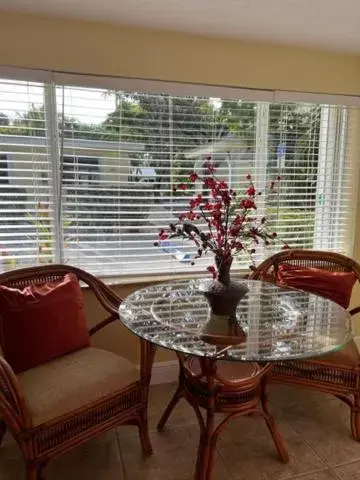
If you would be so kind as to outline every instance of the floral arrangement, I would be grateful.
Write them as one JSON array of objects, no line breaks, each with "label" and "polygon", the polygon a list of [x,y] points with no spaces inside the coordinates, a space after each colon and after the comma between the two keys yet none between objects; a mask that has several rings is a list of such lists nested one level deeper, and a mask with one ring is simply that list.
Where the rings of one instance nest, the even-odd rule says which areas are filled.
[{"label": "floral arrangement", "polygon": [[[257,218],[256,214],[257,208],[256,201],[262,193],[256,190],[250,173],[246,177],[248,184],[244,193],[240,194],[230,187],[224,179],[217,178],[215,166],[210,156],[206,160],[204,174],[201,178],[196,172],[191,172],[187,182],[179,184],[174,190],[186,191],[192,183],[201,182],[203,186],[210,193],[206,196],[199,194],[189,200],[189,210],[180,214],[178,223],[171,223],[167,229],[162,229],[159,233],[159,241],[154,244],[159,245],[162,241],[176,237],[181,237],[193,241],[198,248],[194,260],[201,257],[209,251],[213,252],[215,256],[216,266],[211,265],[206,269],[212,274],[214,279],[219,278],[222,267],[226,266],[230,268],[233,257],[241,253],[247,253],[251,260],[253,269],[253,261],[252,257],[260,243],[268,246],[277,240],[277,233],[268,230],[266,217]],[[269,183],[269,192],[274,194],[276,183],[281,179],[279,177]],[[285,243],[282,248],[290,248]],[[201,227],[205,225],[205,230]]]}]

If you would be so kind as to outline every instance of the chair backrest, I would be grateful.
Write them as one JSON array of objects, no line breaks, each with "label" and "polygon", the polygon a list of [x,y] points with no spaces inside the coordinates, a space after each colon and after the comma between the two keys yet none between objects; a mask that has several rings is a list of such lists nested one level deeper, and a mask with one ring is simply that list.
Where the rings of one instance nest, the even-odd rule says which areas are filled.
[{"label": "chair backrest", "polygon": [[[279,265],[285,263],[296,266],[316,268],[334,272],[353,272],[357,278],[357,282],[360,282],[360,265],[354,260],[348,257],[338,253],[314,250],[288,249],[277,253],[265,260],[253,271],[249,277],[252,280],[260,280],[276,282]],[[349,312],[353,315],[360,312],[360,307],[356,307]]]},{"label": "chair backrest", "polygon": [[[49,265],[37,266],[14,270],[0,274],[0,285],[4,285],[13,288],[22,289],[31,284],[41,285],[46,283],[55,282],[63,278],[64,274],[71,273],[75,274],[79,281],[83,283],[92,290],[100,303],[105,309],[113,315],[117,316],[119,307],[121,300],[112,290],[99,279],[81,269],[69,265],[55,264],[47,264]],[[90,332],[91,334],[96,332],[99,327],[93,327]]]}]

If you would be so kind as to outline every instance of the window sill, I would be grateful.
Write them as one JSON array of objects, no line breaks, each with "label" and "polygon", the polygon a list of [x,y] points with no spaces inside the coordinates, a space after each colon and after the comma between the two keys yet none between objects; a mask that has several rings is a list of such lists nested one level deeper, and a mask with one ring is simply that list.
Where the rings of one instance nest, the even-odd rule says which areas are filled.
[{"label": "window sill", "polygon": [[[121,276],[105,276],[97,275],[105,284],[110,285],[123,285],[153,283],[157,283],[169,281],[174,280],[178,280],[190,278],[192,279],[206,276],[211,277],[205,272],[194,271],[191,275],[189,272],[184,273],[166,274],[143,275]],[[233,269],[232,272],[233,277],[247,278],[250,274],[249,270],[245,269]]]}]

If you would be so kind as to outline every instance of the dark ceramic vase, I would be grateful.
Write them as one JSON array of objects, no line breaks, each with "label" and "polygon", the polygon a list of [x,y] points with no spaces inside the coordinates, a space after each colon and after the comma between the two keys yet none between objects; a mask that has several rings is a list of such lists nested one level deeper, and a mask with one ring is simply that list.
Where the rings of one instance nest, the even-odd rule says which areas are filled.
[{"label": "dark ceramic vase", "polygon": [[207,300],[210,306],[211,312],[210,318],[208,324],[204,327],[204,332],[215,337],[217,335],[222,338],[223,343],[231,343],[226,341],[226,332],[229,331],[229,340],[232,339],[232,343],[240,343],[246,339],[246,335],[239,325],[236,316],[236,309],[238,304],[248,291],[247,283],[232,281],[230,277],[230,270],[233,258],[231,257],[226,261],[221,257],[216,256],[215,259],[218,271],[218,275],[217,279],[210,283],[207,288],[203,293]]}]

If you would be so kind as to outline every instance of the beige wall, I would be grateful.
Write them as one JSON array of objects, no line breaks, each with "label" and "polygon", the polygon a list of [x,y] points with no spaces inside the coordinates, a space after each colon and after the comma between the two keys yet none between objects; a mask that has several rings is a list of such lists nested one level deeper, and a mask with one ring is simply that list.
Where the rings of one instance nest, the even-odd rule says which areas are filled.
[{"label": "beige wall", "polygon": [[263,44],[247,43],[239,41],[116,26],[103,23],[49,19],[35,16],[4,13],[0,14],[0,30],[3,38],[0,44],[0,64],[104,75],[118,75],[156,79],[249,87],[335,93],[360,94],[360,58],[357,56],[298,48],[272,46]]},{"label": "beige wall", "polygon": [[[118,321],[109,325],[93,336],[92,343],[99,347],[107,349],[124,356],[135,363],[139,363],[139,342],[136,336],[132,334]],[[84,289],[85,305],[88,320],[90,327],[107,317],[108,314],[100,307],[98,302],[94,297],[92,293]],[[135,290],[146,286],[146,284],[135,284],[126,286],[116,286],[112,287],[119,296],[123,298]],[[156,355],[155,361],[158,362],[173,360],[176,358],[174,353],[163,349],[159,348]]]},{"label": "beige wall", "polygon": [[[103,23],[49,19],[37,16],[4,13],[0,13],[0,30],[3,38],[0,44],[0,64],[90,74],[111,75],[246,87],[292,90],[354,95],[360,95],[360,56],[290,47],[282,47],[223,39],[116,26]],[[137,361],[137,340],[118,322],[97,335],[96,343],[121,353],[132,360]],[[91,325],[101,316],[89,294],[84,292]],[[116,286],[115,290],[123,297],[139,285],[128,287]],[[173,359],[171,352],[159,351],[157,361]],[[356,258],[360,261],[360,233],[356,233]],[[355,292],[354,302],[360,299],[360,292]],[[356,224],[360,227],[360,210]],[[360,320],[358,330],[360,336]]]}]

